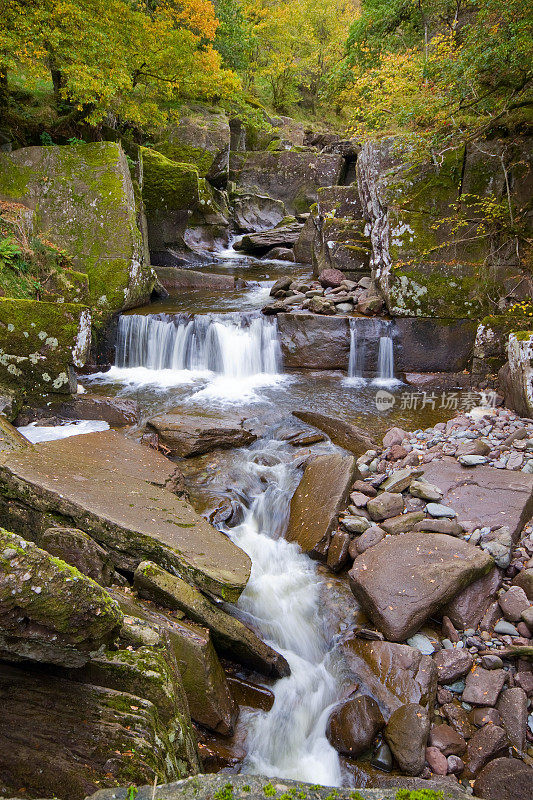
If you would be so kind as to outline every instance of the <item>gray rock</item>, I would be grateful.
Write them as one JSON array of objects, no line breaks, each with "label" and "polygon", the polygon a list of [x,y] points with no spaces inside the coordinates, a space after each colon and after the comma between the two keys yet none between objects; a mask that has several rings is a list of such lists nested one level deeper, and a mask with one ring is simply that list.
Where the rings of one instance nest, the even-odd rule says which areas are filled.
[{"label": "gray rock", "polygon": [[371,527],[371,523],[365,517],[353,516],[342,517],[342,525],[349,533],[358,534],[362,534]]},{"label": "gray rock", "polygon": [[425,750],[429,733],[430,723],[427,710],[414,702],[403,706],[396,710],[390,718],[385,729],[385,737],[401,770],[409,775],[419,775],[425,764]]},{"label": "gray rock", "polygon": [[437,487],[422,480],[413,480],[409,486],[409,491],[412,496],[428,501],[437,502],[443,497],[443,492]]},{"label": "gray rock", "polygon": [[380,488],[385,491],[394,493],[398,492],[402,492],[418,477],[422,474],[422,469],[406,468],[396,470],[382,483]]},{"label": "gray rock", "polygon": [[427,512],[434,518],[450,518],[452,519],[457,517],[457,513],[451,508],[439,503],[429,502],[426,507]]},{"label": "gray rock", "polygon": [[367,509],[372,519],[378,522],[389,518],[394,517],[402,512],[404,508],[404,501],[403,496],[399,493],[395,493],[383,492],[376,497],[369,500],[367,504]]}]

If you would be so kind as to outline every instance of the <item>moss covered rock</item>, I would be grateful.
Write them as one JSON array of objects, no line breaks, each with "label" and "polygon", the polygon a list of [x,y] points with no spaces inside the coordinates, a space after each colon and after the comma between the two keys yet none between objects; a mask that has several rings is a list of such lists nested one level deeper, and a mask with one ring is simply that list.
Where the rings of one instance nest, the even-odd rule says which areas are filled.
[{"label": "moss covered rock", "polygon": [[520,415],[526,417],[533,417],[533,329],[510,333],[508,344],[508,363],[500,372],[500,377],[504,390],[506,403]]},{"label": "moss covered rock", "polygon": [[82,367],[87,358],[91,340],[91,315],[88,308],[78,304],[43,302],[31,300],[0,298],[0,384],[18,389],[22,386],[28,391],[41,391],[67,393],[75,390],[76,383],[72,367]]},{"label": "moss covered rock", "polygon": [[173,161],[192,165],[196,167],[200,176],[205,177],[209,173],[215,159],[225,150],[229,154],[230,136],[229,120],[223,111],[199,105],[195,105],[181,110],[179,122],[168,125],[160,139],[156,143],[155,148]]},{"label": "moss covered rock", "polygon": [[88,275],[90,303],[97,311],[94,322],[104,321],[109,313],[140,304],[149,298],[154,279],[148,265],[143,263],[141,234],[137,225],[134,193],[126,158],[119,144],[112,142],[24,148],[10,153],[0,153],[0,199],[19,202],[34,209],[34,232],[46,234],[47,238],[71,256],[75,269]]},{"label": "moss covered rock", "polygon": [[0,528],[0,649],[16,659],[26,659],[70,666],[80,666],[88,661],[91,652],[115,637],[122,621],[122,614],[118,606],[104,589],[73,567],[47,553],[19,536]]}]

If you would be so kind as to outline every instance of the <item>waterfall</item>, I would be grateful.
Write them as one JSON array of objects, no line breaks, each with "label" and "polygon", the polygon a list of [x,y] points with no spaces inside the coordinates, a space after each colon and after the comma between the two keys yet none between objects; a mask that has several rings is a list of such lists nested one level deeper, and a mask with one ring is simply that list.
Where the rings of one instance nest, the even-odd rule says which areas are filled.
[{"label": "waterfall", "polygon": [[[281,462],[269,467],[249,461],[249,457],[240,465],[250,481],[251,472],[267,490],[258,488],[240,526],[227,530],[233,541],[248,553],[252,561],[251,577],[238,602],[240,615],[257,629],[265,640],[286,658],[291,668],[291,675],[276,682],[272,688],[275,700],[270,712],[258,711],[248,712],[243,720],[247,730],[246,748],[248,752],[241,772],[312,782],[330,786],[339,786],[342,782],[342,772],[338,754],[326,738],[326,726],[332,706],[338,699],[338,685],[327,665],[328,643],[325,636],[320,597],[321,584],[314,562],[294,543],[288,542],[282,537],[287,525],[291,496],[295,488],[297,473],[293,467]],[[280,443],[270,442],[270,461]]]},{"label": "waterfall", "polygon": [[377,367],[377,377],[373,382],[377,384],[384,385],[391,384],[396,382],[394,375],[394,352],[393,339],[390,333],[390,323],[385,323],[385,329],[379,340],[378,358]]},{"label": "waterfall", "polygon": [[355,385],[364,383],[364,373],[366,354],[366,339],[359,340],[356,320],[352,317],[349,321],[350,329],[350,345],[348,369],[348,379],[350,383]]},{"label": "waterfall", "polygon": [[208,371],[231,378],[243,378],[259,374],[278,374],[281,370],[281,353],[278,338],[276,321],[260,316],[229,314],[225,315],[199,315],[192,318],[184,315],[125,315],[120,318],[117,341],[115,366],[119,368],[130,368],[143,367],[154,371],[175,370]]}]

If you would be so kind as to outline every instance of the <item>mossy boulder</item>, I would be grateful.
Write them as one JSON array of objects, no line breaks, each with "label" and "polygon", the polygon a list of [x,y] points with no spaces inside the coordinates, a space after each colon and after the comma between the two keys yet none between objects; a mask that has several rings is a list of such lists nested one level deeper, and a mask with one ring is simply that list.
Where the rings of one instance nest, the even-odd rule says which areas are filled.
[{"label": "mossy boulder", "polygon": [[476,334],[472,371],[477,375],[496,374],[507,360],[507,346],[510,333],[514,332],[525,331],[531,328],[533,322],[531,317],[517,312],[511,309],[509,312],[501,314],[493,314],[483,317],[478,326]]},{"label": "mossy boulder", "polygon": [[173,161],[192,165],[196,167],[200,177],[207,177],[216,158],[226,150],[226,160],[229,153],[230,139],[230,129],[228,117],[223,111],[197,104],[181,110],[179,122],[168,124],[154,148]]},{"label": "mossy boulder", "polygon": [[0,153],[0,199],[22,203],[34,209],[34,228],[68,253],[76,270],[88,275],[90,304],[95,310],[93,324],[105,322],[111,312],[133,307],[148,300],[154,281],[151,269],[144,263],[141,234],[137,225],[135,196],[126,158],[119,144],[112,141],[61,146],[23,148],[10,153]]},{"label": "mossy boulder", "polygon": [[8,531],[0,528],[0,650],[15,660],[27,659],[68,666],[81,666],[89,660],[90,653],[115,637],[122,622],[122,614],[118,606],[104,589],[73,567],[43,551],[35,545]]},{"label": "mossy boulder", "polygon": [[329,216],[318,218],[318,233],[312,255],[313,271],[317,277],[324,269],[332,268],[349,273],[368,273],[371,253],[369,237],[365,233],[365,220],[348,217],[344,218]]},{"label": "mossy boulder", "polygon": [[75,390],[76,384],[73,368],[83,366],[87,358],[91,340],[91,314],[87,307],[79,304],[43,302],[31,300],[0,298],[0,383],[19,391],[22,385],[27,392],[49,392],[68,393]]}]

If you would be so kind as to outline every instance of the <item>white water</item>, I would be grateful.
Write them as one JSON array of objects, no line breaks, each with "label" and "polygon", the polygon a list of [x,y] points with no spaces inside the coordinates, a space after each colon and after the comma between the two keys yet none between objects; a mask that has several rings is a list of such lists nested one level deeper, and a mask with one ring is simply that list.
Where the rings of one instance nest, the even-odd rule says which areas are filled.
[{"label": "white water", "polygon": [[206,385],[191,397],[231,402],[259,400],[255,390],[259,387],[273,384],[281,380],[282,364],[276,321],[257,314],[195,315],[123,315],[119,321],[115,365],[106,375],[106,379],[117,381],[131,387],[150,386],[166,388],[204,380]]},{"label": "white water", "polygon": [[109,430],[109,424],[103,421],[83,420],[78,420],[66,424],[51,426],[41,426],[36,423],[32,423],[18,428],[19,432],[25,436],[32,443],[46,442],[92,432]]},{"label": "white water", "polygon": [[[325,736],[327,722],[331,708],[338,698],[337,682],[327,667],[328,646],[321,617],[320,582],[314,562],[301,552],[297,545],[286,541],[283,536],[288,520],[290,498],[297,482],[295,470],[282,462],[268,468],[248,461],[242,468],[253,472],[268,485],[265,491],[258,490],[242,524],[228,531],[234,542],[248,553],[252,561],[251,577],[238,603],[241,614],[252,623],[266,641],[286,658],[291,668],[291,676],[277,681],[273,688],[275,700],[271,711],[251,711],[245,721],[247,732],[247,755],[242,771],[335,786],[342,785],[342,772],[338,755]],[[272,441],[270,454],[276,446]]]},{"label": "white water", "polygon": [[350,330],[350,345],[348,371],[348,382],[353,385],[362,385],[366,382],[364,376],[366,353],[366,339],[359,340],[356,320],[352,318],[349,320]]},{"label": "white water", "polygon": [[392,386],[399,382],[394,378],[394,346],[392,337],[387,334],[380,337],[378,355],[377,376],[372,383],[383,386]]}]

